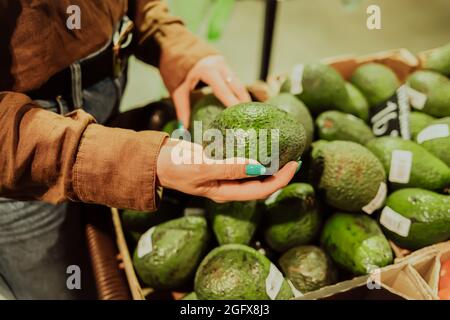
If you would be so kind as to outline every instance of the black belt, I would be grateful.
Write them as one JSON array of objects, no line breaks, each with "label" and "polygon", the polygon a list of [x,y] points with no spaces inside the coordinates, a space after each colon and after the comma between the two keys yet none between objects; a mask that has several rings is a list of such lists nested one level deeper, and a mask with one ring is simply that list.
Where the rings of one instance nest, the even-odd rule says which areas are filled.
[{"label": "black belt", "polygon": [[[81,74],[82,89],[88,88],[106,78],[114,78],[113,51],[112,44],[91,58],[86,59],[79,62]],[[43,85],[40,88],[27,93],[33,100],[52,100],[59,96],[69,100],[72,96],[72,71],[70,66],[54,75]]]}]

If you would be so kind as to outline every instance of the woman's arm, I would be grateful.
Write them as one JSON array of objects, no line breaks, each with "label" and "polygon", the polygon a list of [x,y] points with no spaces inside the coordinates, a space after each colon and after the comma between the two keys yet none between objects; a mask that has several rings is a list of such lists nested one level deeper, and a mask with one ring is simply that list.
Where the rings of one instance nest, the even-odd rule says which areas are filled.
[{"label": "woman's arm", "polygon": [[130,3],[134,12],[133,16],[137,27],[138,47],[136,52],[138,57],[144,61],[159,67],[162,78],[172,97],[178,118],[187,129],[189,124],[190,110],[190,93],[196,86],[198,82],[202,81],[211,87],[215,95],[227,106],[231,106],[241,102],[250,101],[250,96],[243,85],[226,64],[225,59],[213,48],[205,43],[187,30],[180,19],[170,16],[166,5],[158,0],[135,0]]},{"label": "woman's arm", "polygon": [[95,203],[124,208],[153,211],[157,208],[156,166],[160,148],[167,135],[163,133],[151,131],[142,132],[104,127],[95,123],[93,117],[81,110],[75,111],[64,117],[37,107],[26,95],[9,92],[0,92],[0,196],[24,200],[40,200],[52,203],[58,203],[69,200]]},{"label": "woman's arm", "polygon": [[218,51],[208,45],[185,28],[181,19],[170,15],[166,4],[159,0],[130,0],[130,7],[135,11],[132,15],[136,26],[138,41],[138,47],[136,53],[137,57],[142,60],[159,68],[163,79],[169,91],[172,92],[182,83],[188,73],[198,61],[205,57],[218,54]]}]

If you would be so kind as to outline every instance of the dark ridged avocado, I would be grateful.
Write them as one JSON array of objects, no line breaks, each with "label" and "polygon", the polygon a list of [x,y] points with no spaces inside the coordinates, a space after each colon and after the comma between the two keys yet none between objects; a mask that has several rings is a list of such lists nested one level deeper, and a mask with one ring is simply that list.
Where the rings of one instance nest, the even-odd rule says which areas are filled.
[{"label": "dark ridged avocado", "polygon": [[[244,245],[228,244],[214,249],[209,253],[201,263],[197,271],[195,279],[195,292],[199,300],[266,300],[273,299],[280,300],[291,299],[293,295],[289,285],[281,273],[266,257],[250,247]],[[274,294],[272,298],[268,295],[268,291]],[[273,275],[277,275],[272,279],[277,281],[270,281]],[[279,285],[279,290],[274,290]]]},{"label": "dark ridged avocado", "polygon": [[311,179],[313,183],[324,197],[327,204],[341,210],[353,212],[359,212],[363,210],[370,214],[375,210],[382,207],[385,199],[386,185],[386,175],[383,167],[380,161],[366,148],[356,143],[347,141],[333,141],[329,142],[321,140],[313,143]]},{"label": "dark ridged avocado", "polygon": [[328,255],[320,248],[315,246],[300,246],[292,248],[282,255],[279,261],[280,266],[287,279],[289,279],[297,290],[303,293],[316,290],[328,285],[334,284],[337,280],[337,271]]},{"label": "dark ridged avocado", "polygon": [[173,289],[183,285],[194,275],[196,268],[200,262],[208,246],[210,237],[205,218],[192,216],[190,217],[184,217],[169,221],[152,228],[142,235],[139,241],[133,257],[133,263],[140,278],[149,286],[156,289]]},{"label": "dark ridged avocado", "polygon": [[271,248],[279,252],[283,252],[295,246],[306,244],[310,243],[316,236],[321,225],[321,215],[315,197],[315,192],[311,185],[303,183],[292,183],[274,194],[265,201],[265,220],[266,224],[264,233],[266,241]]},{"label": "dark ridged avocado", "polygon": [[236,202],[231,202],[219,204],[212,201],[207,201],[206,208],[210,217],[213,229],[219,244],[221,245],[234,243],[248,245],[252,239],[258,225],[260,218],[260,213],[258,210],[256,201]]},{"label": "dark ridged avocado", "polygon": [[[283,167],[288,161],[297,161],[303,153],[306,145],[306,134],[303,125],[296,119],[286,112],[272,105],[254,102],[232,106],[226,109],[216,117],[209,127],[211,129],[217,129],[222,133],[224,150],[221,157],[214,154],[214,158],[227,158],[227,141],[235,140],[234,147],[234,151],[228,152],[232,155],[239,156],[237,140],[242,140],[241,145],[245,147],[245,157],[258,160],[261,164],[266,165],[272,164],[271,160],[279,159],[279,167]],[[272,150],[272,140],[278,141],[279,150]],[[205,140],[204,147],[208,148],[210,142]],[[234,135],[230,135],[230,129],[236,130]],[[266,131],[259,131],[264,128]],[[267,158],[263,156],[265,154]]]}]

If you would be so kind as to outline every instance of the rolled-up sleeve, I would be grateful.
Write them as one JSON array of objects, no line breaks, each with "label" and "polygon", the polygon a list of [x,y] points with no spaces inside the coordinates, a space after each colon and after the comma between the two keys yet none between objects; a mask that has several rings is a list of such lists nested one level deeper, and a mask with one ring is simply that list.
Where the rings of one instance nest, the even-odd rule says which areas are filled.
[{"label": "rolled-up sleeve", "polygon": [[134,0],[134,14],[137,32],[138,42],[138,47],[136,51],[137,57],[145,62],[152,64],[159,67],[161,75],[169,91],[173,92],[184,79],[191,68],[201,59],[207,56],[219,53],[211,46],[207,44],[187,30],[180,19],[170,15],[166,4],[159,0]]},{"label": "rolled-up sleeve", "polygon": [[149,211],[155,211],[158,205],[156,168],[157,158],[162,144],[168,135],[164,133],[151,131],[137,132],[129,130],[104,127],[95,123],[93,117],[80,109],[64,117],[42,109],[37,106],[25,95],[11,92],[0,92],[0,196],[10,198],[24,200],[40,200],[56,204],[69,200],[86,202],[118,207]]}]

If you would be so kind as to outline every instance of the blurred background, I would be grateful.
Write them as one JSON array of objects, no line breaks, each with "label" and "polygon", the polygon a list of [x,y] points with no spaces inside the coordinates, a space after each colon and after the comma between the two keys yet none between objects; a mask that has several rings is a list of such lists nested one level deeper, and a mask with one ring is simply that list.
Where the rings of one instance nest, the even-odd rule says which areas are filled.
[{"label": "blurred background", "polygon": [[[311,62],[330,57],[351,54],[364,54],[404,47],[414,53],[439,46],[450,42],[450,0],[286,0],[278,2],[270,68],[269,74],[289,73],[294,64]],[[258,79],[260,72],[265,14],[265,0],[167,0],[172,13],[183,18],[190,29],[220,50],[236,73],[244,83],[251,83]],[[167,95],[157,70],[132,58],[130,62],[128,87],[121,106],[122,112],[140,106]],[[367,7],[374,4],[381,8],[382,30],[370,30],[366,27]]]}]

